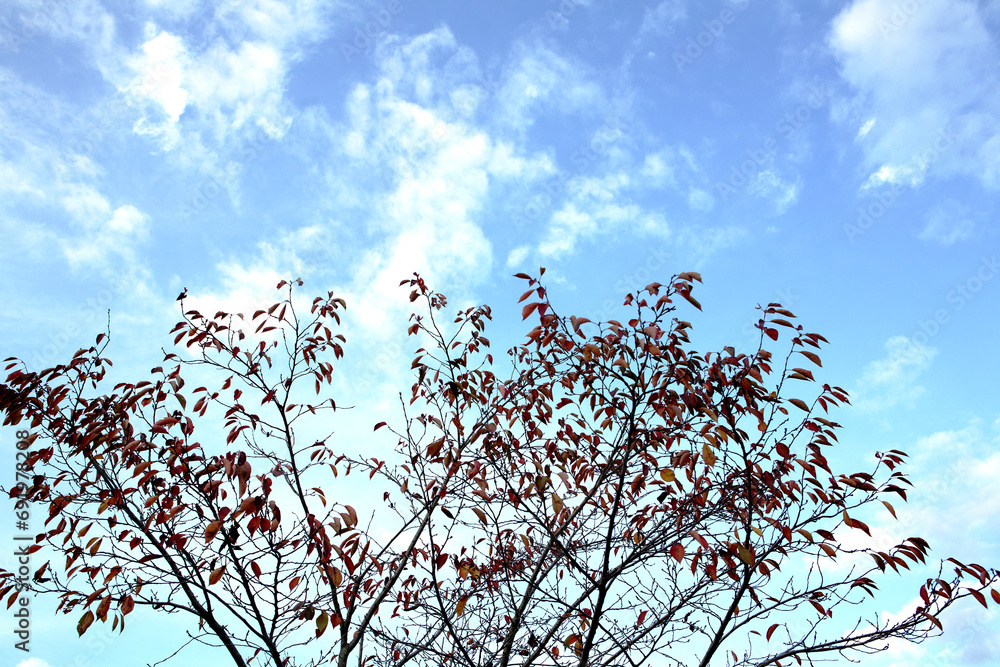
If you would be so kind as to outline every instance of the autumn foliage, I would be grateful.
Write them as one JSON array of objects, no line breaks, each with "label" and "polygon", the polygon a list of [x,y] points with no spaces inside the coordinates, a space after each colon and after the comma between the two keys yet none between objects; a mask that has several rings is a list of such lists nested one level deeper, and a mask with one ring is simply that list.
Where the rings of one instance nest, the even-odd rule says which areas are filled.
[{"label": "autumn foliage", "polygon": [[[45,525],[31,549],[48,558],[29,584],[33,591],[57,595],[81,635],[97,620],[121,629],[135,608],[190,615],[193,636],[224,649],[235,665],[403,665],[790,665],[827,653],[853,657],[882,649],[891,638],[918,642],[942,631],[941,614],[965,597],[1000,603],[996,570],[950,558],[931,565],[927,541],[913,536],[889,548],[845,536],[871,536],[865,518],[891,512],[909,493],[902,451],[880,452],[871,471],[836,472],[829,461],[839,428],[831,412],[849,401],[844,389],[817,381],[823,336],[805,331],[779,303],[762,307],[758,350],[697,353],[677,309],[701,308],[692,291],[700,275],[686,272],[625,297],[622,321],[558,315],[540,281],[525,275],[522,316],[533,324],[525,342],[495,361],[485,331],[492,312],[485,305],[446,317],[447,301],[417,276],[403,282],[418,308],[407,331],[420,342],[412,366],[414,380],[396,416],[388,415],[373,430],[396,435],[396,451],[385,459],[329,435],[345,401],[329,395],[346,342],[336,331],[345,302],[331,293],[303,305],[294,291],[302,282],[278,284],[283,300],[253,314],[185,312],[173,332],[180,354],[168,353],[150,380],[108,386],[107,337],[55,368],[32,371],[10,358],[0,396],[4,424],[30,429],[32,449],[12,498],[44,507]],[[878,580],[910,570],[921,572],[920,603],[897,621],[879,621]],[[347,501],[341,484],[360,475],[375,492]],[[11,605],[18,593],[13,573],[0,571],[0,593]],[[186,370],[216,383],[190,389],[181,372]]]}]

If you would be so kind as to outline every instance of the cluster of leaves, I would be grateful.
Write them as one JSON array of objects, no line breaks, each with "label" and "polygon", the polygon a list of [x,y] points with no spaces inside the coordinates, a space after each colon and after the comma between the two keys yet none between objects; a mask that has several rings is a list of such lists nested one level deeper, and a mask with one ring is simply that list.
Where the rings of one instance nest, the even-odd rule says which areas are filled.
[{"label": "cluster of leaves", "polygon": [[[448,302],[417,276],[403,282],[427,311],[413,315],[408,331],[423,342],[412,363],[415,377],[398,427],[378,422],[397,436],[396,458],[389,461],[331,449],[328,436],[306,445],[295,439],[299,421],[337,409],[333,399],[297,398],[303,381],[319,396],[332,382],[344,339],[329,329],[345,302],[332,294],[315,300],[305,321],[296,314],[292,283],[281,282],[286,298],[250,318],[221,312],[210,318],[189,309],[173,331],[192,356],[165,355],[173,369],[154,368],[155,381],[115,385],[111,394],[88,397],[106,375],[105,339],[58,367],[32,373],[12,359],[0,396],[5,425],[28,421],[41,443],[25,462],[32,482],[10,491],[20,502],[47,503],[49,517],[32,550],[47,548],[67,557],[61,573],[48,561],[34,574],[33,590],[60,594],[62,611],[85,610],[77,625],[81,634],[97,619],[121,628],[135,605],[196,616],[199,641],[222,643],[236,665],[346,663],[355,654],[361,664],[554,665],[709,664],[718,655],[737,665],[781,665],[829,652],[848,656],[879,650],[892,637],[916,642],[941,631],[940,613],[967,596],[986,604],[998,571],[948,558],[920,588],[921,605],[897,621],[833,616],[877,595],[877,577],[926,563],[929,545],[914,536],[887,550],[844,545],[845,532],[870,533],[862,509],[896,495],[906,500],[903,451],[880,452],[874,470],[846,474],[833,471],[825,453],[836,444],[838,426],[828,411],[849,401],[844,389],[822,383],[806,401],[789,389],[814,386],[823,336],[805,331],[779,303],[761,307],[760,343],[754,353],[695,353],[688,335],[693,325],[674,316],[677,297],[700,309],[692,291],[700,275],[684,273],[624,298],[633,315],[625,322],[558,316],[542,284],[528,275],[522,317],[537,322],[524,344],[508,351],[512,371],[502,380],[484,334],[492,312],[485,306],[460,311],[447,328],[438,321]],[[357,508],[333,500],[336,475],[363,472],[389,489],[368,510],[382,538],[361,525]],[[194,441],[194,417],[204,418],[211,408],[224,414],[227,452]],[[225,377],[218,391],[198,386],[190,411],[181,368],[199,364]],[[789,333],[790,347],[780,362],[765,347]],[[17,596],[11,573],[0,572],[0,595]]]}]

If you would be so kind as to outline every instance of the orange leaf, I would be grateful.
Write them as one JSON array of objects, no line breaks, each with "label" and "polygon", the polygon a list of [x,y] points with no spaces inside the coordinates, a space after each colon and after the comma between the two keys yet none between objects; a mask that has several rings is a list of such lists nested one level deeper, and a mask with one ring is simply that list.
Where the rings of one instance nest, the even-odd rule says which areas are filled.
[{"label": "orange leaf", "polygon": [[325,610],[317,617],[316,624],[317,624],[316,635],[317,638],[321,636],[325,631],[329,623],[329,616]]},{"label": "orange leaf", "polygon": [[809,407],[805,402],[800,399],[796,398],[791,398],[787,400],[792,404],[801,409],[809,413]]},{"label": "orange leaf", "polygon": [[222,566],[212,571],[209,578],[209,585],[213,585],[219,581],[224,573],[227,566]]},{"label": "orange leaf", "polygon": [[456,616],[460,617],[463,613],[469,596],[463,596],[459,601],[456,608]]},{"label": "orange leaf", "polygon": [[555,514],[559,514],[562,510],[564,506],[563,502],[560,497],[556,493],[552,493],[552,502],[553,510]]},{"label": "orange leaf", "polygon": [[715,465],[717,459],[711,447],[707,442],[703,446],[702,452],[703,458],[707,464],[707,465],[711,467]]}]

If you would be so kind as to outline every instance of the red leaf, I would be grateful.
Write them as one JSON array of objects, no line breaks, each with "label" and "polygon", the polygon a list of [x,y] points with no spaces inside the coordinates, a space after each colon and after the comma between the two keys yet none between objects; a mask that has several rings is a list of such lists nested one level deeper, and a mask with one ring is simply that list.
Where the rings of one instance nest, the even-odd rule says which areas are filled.
[{"label": "red leaf", "polygon": [[670,554],[673,558],[679,562],[683,560],[685,553],[684,547],[679,543],[675,543],[670,549]]},{"label": "red leaf", "polygon": [[819,356],[813,352],[804,350],[798,351],[805,356],[818,366],[822,367],[821,361]]},{"label": "red leaf", "polygon": [[376,431],[380,428],[386,426],[386,422],[383,421],[376,424],[373,430]]}]

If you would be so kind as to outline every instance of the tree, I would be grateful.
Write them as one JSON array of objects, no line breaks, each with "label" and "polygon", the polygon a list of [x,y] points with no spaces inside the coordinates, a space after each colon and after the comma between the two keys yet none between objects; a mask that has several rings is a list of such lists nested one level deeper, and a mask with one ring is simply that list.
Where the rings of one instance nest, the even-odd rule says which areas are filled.
[{"label": "tree", "polygon": [[[515,665],[781,665],[879,651],[890,638],[918,642],[943,630],[939,615],[965,597],[1000,602],[997,570],[949,558],[930,570],[912,613],[898,621],[865,620],[853,607],[877,605],[877,578],[926,564],[929,544],[916,536],[886,550],[845,545],[844,532],[871,533],[862,519],[876,506],[896,515],[887,497],[907,498],[903,451],[879,452],[873,471],[835,473],[826,455],[838,441],[829,410],[849,401],[845,390],[824,383],[806,403],[791,388],[812,386],[822,336],[804,331],[778,303],[762,307],[758,350],[699,354],[690,347],[691,324],[674,316],[678,297],[701,309],[691,292],[699,274],[683,273],[624,298],[634,317],[602,323],[556,313],[542,284],[528,276],[522,318],[538,321],[523,345],[510,349],[510,376],[500,379],[484,333],[492,312],[485,306],[460,311],[449,327],[438,321],[448,302],[417,276],[403,282],[427,311],[413,316],[407,333],[422,339],[412,366],[416,376],[396,427],[379,421],[399,438],[393,461],[332,448],[330,435],[311,436],[340,407],[325,394],[345,339],[330,330],[345,302],[331,294],[314,300],[304,320],[291,283],[283,281],[284,299],[252,315],[187,311],[173,331],[189,357],[168,353],[151,381],[118,384],[101,395],[108,365],[105,335],[66,364],[36,372],[11,359],[0,399],[5,425],[30,424],[23,482],[9,492],[20,503],[47,506],[48,520],[32,548],[66,556],[40,566],[29,583],[0,572],[0,593],[12,604],[20,586],[60,596],[59,610],[77,614],[81,636],[96,619],[122,628],[134,606],[193,616],[192,640],[222,645],[236,665],[348,664],[500,666]],[[361,509],[337,501],[337,476],[364,474],[383,495]],[[225,446],[195,441],[195,417],[209,424],[209,411],[224,418]],[[184,368],[222,376],[220,389],[185,389]],[[792,336],[782,363],[775,362],[768,348],[784,329]]]}]

